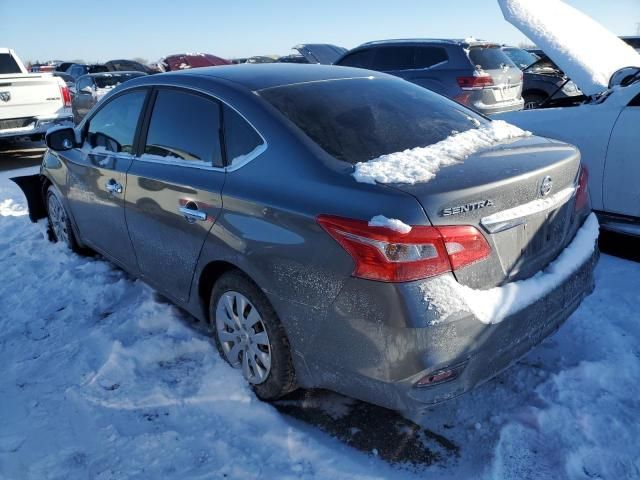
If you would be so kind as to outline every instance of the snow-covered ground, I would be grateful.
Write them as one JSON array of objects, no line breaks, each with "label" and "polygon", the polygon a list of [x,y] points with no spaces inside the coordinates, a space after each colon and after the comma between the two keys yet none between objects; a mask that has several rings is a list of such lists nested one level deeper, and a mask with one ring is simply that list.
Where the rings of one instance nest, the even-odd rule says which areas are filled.
[{"label": "snow-covered ground", "polygon": [[221,361],[206,335],[189,327],[187,317],[148,288],[100,258],[77,256],[46,240],[44,223],[29,224],[22,195],[7,178],[35,171],[0,172],[0,390],[0,479],[90,478],[95,479],[279,478],[304,479],[320,478],[541,479],[640,479],[640,264],[604,255],[597,269],[597,289],[559,331],[511,369],[471,393],[437,407],[415,420],[420,427],[390,412],[326,392],[307,392],[272,406],[256,400],[238,373]]}]

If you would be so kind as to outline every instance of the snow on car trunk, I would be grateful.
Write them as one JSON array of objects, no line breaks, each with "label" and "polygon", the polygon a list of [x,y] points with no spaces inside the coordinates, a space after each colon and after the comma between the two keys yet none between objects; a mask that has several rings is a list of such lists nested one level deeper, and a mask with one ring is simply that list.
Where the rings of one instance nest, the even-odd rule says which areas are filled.
[{"label": "snow on car trunk", "polygon": [[612,74],[622,68],[632,66],[640,67],[640,55],[631,47],[585,14],[559,0],[498,0],[506,20],[517,28],[547,54],[579,87],[586,95],[594,95],[607,89]]}]

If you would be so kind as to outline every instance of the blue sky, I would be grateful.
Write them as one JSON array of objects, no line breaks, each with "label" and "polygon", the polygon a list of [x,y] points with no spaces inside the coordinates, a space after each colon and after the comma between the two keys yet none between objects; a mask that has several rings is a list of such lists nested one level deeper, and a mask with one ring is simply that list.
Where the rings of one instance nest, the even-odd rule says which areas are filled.
[{"label": "blue sky", "polygon": [[[57,2],[49,0],[0,0],[0,47],[13,47],[24,60],[49,59],[104,61],[114,58],[140,57],[153,61],[165,55],[190,51],[206,52],[227,58],[263,54],[286,54],[293,45],[304,42],[332,43],[350,48],[369,40],[410,37],[442,37],[457,38],[469,36],[516,44],[526,39],[516,29],[504,21],[496,0],[372,0],[364,2],[350,2],[346,0],[324,0],[320,2],[304,2],[289,0],[256,1],[240,0],[217,1],[205,0],[164,1],[160,0],[118,0],[98,2]],[[635,34],[640,18],[640,0],[567,0],[573,5],[593,17],[616,34]]]}]

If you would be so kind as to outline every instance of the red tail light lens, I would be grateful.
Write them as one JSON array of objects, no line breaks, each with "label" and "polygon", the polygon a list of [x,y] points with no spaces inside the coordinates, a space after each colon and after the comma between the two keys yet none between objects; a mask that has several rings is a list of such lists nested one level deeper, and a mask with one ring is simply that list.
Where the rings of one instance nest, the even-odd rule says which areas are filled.
[{"label": "red tail light lens", "polygon": [[493,78],[488,74],[484,73],[479,75],[458,77],[457,80],[459,86],[464,90],[475,90],[485,88],[493,85]]},{"label": "red tail light lens", "polygon": [[588,186],[588,169],[584,166],[582,166],[580,171],[577,190],[576,195],[575,207],[575,211],[581,210],[586,207],[589,201]]},{"label": "red tail light lens", "polygon": [[453,270],[472,264],[489,256],[491,251],[489,246],[483,235],[475,227],[469,226],[442,226],[437,228],[443,239],[451,265]]},{"label": "red tail light lens", "polygon": [[70,107],[71,105],[71,97],[69,89],[66,85],[60,85],[60,91],[62,99],[63,99],[64,107]]},{"label": "red tail light lens", "polygon": [[403,234],[387,228],[369,226],[368,222],[327,215],[319,215],[317,221],[350,255],[355,263],[353,275],[360,278],[390,282],[398,282],[409,281],[431,277],[468,265],[487,257],[490,253],[490,248],[482,234],[472,226],[449,226],[445,227],[415,226],[407,233]]}]

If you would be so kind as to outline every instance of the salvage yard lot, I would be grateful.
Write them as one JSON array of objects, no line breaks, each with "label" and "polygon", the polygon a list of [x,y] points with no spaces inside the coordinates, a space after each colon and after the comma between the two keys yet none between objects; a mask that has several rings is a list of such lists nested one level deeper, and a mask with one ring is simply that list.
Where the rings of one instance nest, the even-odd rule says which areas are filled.
[{"label": "salvage yard lot", "polygon": [[0,154],[0,317],[0,362],[3,380],[0,386],[0,479],[35,478],[415,478],[639,478],[638,439],[640,435],[640,321],[637,306],[640,301],[640,263],[603,254],[596,272],[596,289],[558,333],[549,338],[515,366],[474,391],[409,420],[386,410],[323,391],[300,392],[271,406],[256,399],[241,376],[221,360],[205,332],[189,327],[190,319],[143,284],[99,257],[81,257],[45,240],[45,223],[31,224],[26,215],[24,198],[9,177],[37,172],[40,151],[27,144]]}]

